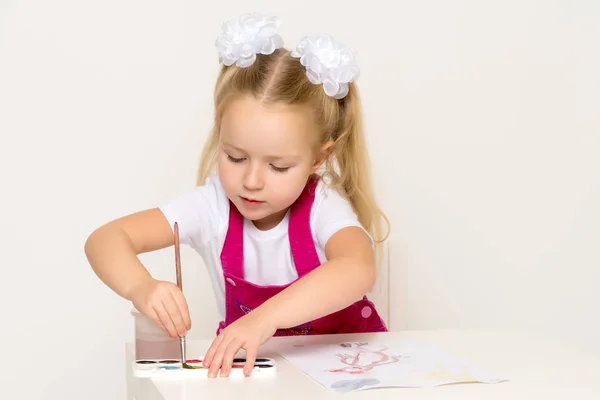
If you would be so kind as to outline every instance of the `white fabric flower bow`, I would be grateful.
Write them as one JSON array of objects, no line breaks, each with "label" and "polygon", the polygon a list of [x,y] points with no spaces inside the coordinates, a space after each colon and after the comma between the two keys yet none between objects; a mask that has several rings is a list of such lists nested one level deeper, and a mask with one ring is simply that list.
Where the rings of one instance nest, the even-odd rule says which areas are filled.
[{"label": "white fabric flower bow", "polygon": [[291,54],[294,57],[299,57],[301,64],[305,66],[307,70],[306,74],[310,81],[315,84],[323,84],[324,91],[329,96],[339,99],[344,98],[348,93],[348,83],[357,79],[360,73],[360,70],[356,62],[356,53],[354,49],[346,46],[342,43],[329,35],[322,34],[304,37],[299,43],[296,48]]},{"label": "white fabric flower bow", "polygon": [[276,17],[268,17],[259,12],[245,14],[237,18],[225,22],[222,27],[222,33],[217,39],[215,44],[219,55],[219,61],[228,66],[235,64],[239,67],[245,68],[253,64],[256,59],[256,54],[271,54],[278,48],[283,47],[283,40],[277,32],[280,22]]},{"label": "white fabric flower bow", "polygon": [[[306,75],[312,84],[322,84],[326,94],[337,99],[343,98],[349,93],[348,83],[357,79],[360,71],[356,62],[355,51],[329,35],[322,34],[303,37],[297,46],[291,53],[292,57],[299,58],[301,63],[306,69]],[[222,27],[222,33],[217,39],[215,45],[217,49],[220,62],[227,66],[235,65],[242,68],[250,67],[255,61],[257,54],[271,54],[277,49],[283,47],[283,40],[277,32],[280,22],[278,18],[266,16],[260,12],[244,14],[239,17],[225,22]]]}]

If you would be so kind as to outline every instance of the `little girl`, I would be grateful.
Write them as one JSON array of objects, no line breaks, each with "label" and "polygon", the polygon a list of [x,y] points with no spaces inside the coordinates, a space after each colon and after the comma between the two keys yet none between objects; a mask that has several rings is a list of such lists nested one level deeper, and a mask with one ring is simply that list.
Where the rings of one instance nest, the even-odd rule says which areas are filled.
[{"label": "little girl", "polygon": [[274,335],[304,335],[387,331],[384,322],[365,295],[373,286],[376,276],[374,243],[381,243],[382,216],[371,191],[368,156],[363,131],[360,102],[355,82],[359,72],[352,50],[327,35],[305,36],[293,52],[284,49],[281,37],[277,33],[278,19],[255,13],[227,22],[216,43],[222,67],[216,83],[214,124],[201,158],[197,187],[164,205],[120,218],[96,229],[86,241],[85,251],[92,268],[101,280],[119,295],[131,301],[139,311],[149,316],[171,337],[185,336],[191,325],[187,302],[176,284],[153,279],[138,259],[139,254],[174,245],[173,226],[177,221],[181,243],[189,245],[201,255],[208,269],[223,321],[218,326],[216,338],[203,359],[210,376],[228,376],[234,356],[241,348],[246,351],[245,375],[252,369],[259,347]]}]

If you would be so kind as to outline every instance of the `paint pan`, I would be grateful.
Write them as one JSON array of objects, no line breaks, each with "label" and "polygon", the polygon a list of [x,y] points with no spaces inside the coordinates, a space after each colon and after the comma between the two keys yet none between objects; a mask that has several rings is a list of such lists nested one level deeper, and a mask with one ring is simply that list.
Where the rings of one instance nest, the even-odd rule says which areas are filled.
[{"label": "paint pan", "polygon": [[[208,368],[202,366],[202,359],[187,359],[185,365],[174,359],[141,359],[134,362],[132,367],[134,376],[139,377],[154,378],[177,379],[197,379],[208,378]],[[277,368],[274,360],[270,358],[257,358],[255,365],[250,377],[274,377],[277,373]],[[229,375],[230,378],[246,378],[243,373],[243,370],[246,360],[242,358],[236,358],[233,362],[231,371]]]}]

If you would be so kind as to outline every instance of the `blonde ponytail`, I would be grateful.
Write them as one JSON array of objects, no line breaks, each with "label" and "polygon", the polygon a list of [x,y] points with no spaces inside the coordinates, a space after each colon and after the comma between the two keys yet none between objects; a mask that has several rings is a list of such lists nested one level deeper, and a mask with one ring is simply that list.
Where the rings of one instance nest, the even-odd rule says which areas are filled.
[{"label": "blonde ponytail", "polygon": [[[334,144],[332,150],[332,156],[328,160],[327,170],[332,182],[332,186],[347,196],[362,225],[372,237],[375,242],[379,244],[386,240],[389,235],[389,221],[384,213],[380,210],[373,193],[370,162],[364,130],[362,116],[362,108],[357,86],[352,83],[349,88],[349,93],[340,103],[341,110],[339,127],[333,138]],[[387,233],[383,234],[383,221],[388,225]]]}]

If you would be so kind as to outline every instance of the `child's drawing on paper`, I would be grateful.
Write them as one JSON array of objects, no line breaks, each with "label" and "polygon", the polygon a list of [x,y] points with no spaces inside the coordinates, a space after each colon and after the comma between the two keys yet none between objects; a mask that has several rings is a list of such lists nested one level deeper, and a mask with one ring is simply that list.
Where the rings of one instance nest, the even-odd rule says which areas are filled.
[{"label": "child's drawing on paper", "polygon": [[400,361],[401,356],[397,355],[388,354],[388,346],[379,344],[371,345],[368,343],[342,343],[340,346],[348,350],[344,353],[337,353],[336,355],[344,366],[327,370],[330,372],[338,373],[361,374],[372,371],[375,367],[383,365],[395,363]]},{"label": "child's drawing on paper", "polygon": [[331,389],[340,392],[344,392],[355,391],[367,388],[369,386],[374,386],[380,383],[377,379],[353,379],[351,380],[344,380],[335,382],[331,385]]},{"label": "child's drawing on paper", "polygon": [[291,340],[277,350],[283,357],[324,386],[338,392],[346,392],[385,387],[427,387],[455,383],[471,382],[494,383],[504,381],[488,372],[448,354],[432,345],[411,341],[383,342],[347,342],[335,344],[299,344]]}]

